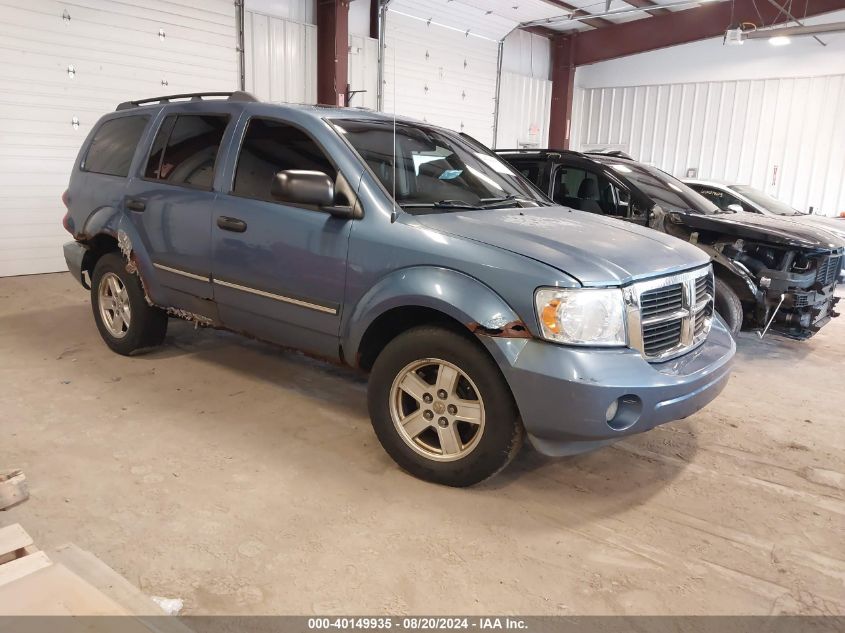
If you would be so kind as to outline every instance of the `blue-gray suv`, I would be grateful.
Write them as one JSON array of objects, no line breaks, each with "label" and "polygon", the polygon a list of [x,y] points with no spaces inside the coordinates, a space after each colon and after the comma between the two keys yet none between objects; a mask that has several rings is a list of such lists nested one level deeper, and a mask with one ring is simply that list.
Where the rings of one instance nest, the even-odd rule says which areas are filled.
[{"label": "blue-gray suv", "polygon": [[99,121],[81,148],[64,200],[68,210],[63,225],[75,238],[64,247],[69,270],[90,291],[94,318],[106,345],[122,355],[163,343],[169,316],[242,333],[369,372],[368,405],[374,429],[385,450],[406,470],[426,480],[457,486],[476,484],[507,466],[527,434],[535,449],[550,456],[589,450],[698,411],[726,386],[735,343],[713,308],[713,275],[707,255],[691,244],[623,221],[557,206],[522,176],[473,138],[427,124],[359,110],[260,103],[245,92],[172,96],[124,103]]}]

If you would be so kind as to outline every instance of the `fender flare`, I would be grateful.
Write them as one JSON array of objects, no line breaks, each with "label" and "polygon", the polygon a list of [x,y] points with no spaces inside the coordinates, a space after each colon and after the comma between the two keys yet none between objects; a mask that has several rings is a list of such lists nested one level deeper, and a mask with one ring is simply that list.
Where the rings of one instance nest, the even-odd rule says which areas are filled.
[{"label": "fender flare", "polygon": [[166,304],[164,289],[158,282],[154,271],[151,258],[137,229],[132,221],[118,209],[110,206],[105,206],[97,209],[88,216],[81,232],[74,237],[83,242],[100,235],[108,235],[116,240],[121,253],[127,262],[127,272],[138,273],[148,304],[162,306]]},{"label": "fender flare", "polygon": [[365,334],[376,319],[393,308],[413,306],[434,309],[462,323],[471,333],[530,338],[530,333],[520,317],[506,301],[487,285],[473,277],[452,269],[433,266],[415,266],[394,271],[381,279],[363,295],[345,319],[342,340],[345,358],[357,359],[360,346]]}]

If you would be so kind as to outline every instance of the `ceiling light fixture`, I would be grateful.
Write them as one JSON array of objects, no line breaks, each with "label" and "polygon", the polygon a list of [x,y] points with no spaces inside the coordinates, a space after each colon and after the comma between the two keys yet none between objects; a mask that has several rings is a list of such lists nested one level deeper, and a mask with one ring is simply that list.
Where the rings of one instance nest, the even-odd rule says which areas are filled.
[{"label": "ceiling light fixture", "polygon": [[768,39],[769,44],[773,46],[783,46],[787,45],[791,43],[791,39],[786,36],[776,36]]}]

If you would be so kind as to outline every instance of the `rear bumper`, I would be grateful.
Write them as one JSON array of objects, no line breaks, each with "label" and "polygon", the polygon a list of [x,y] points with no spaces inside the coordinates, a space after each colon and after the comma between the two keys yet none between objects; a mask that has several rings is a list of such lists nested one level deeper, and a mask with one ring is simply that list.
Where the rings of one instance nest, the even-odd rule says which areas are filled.
[{"label": "rear bumper", "polygon": [[[647,363],[638,352],[628,349],[581,349],[557,345],[537,340],[488,338],[485,343],[497,359],[513,392],[529,437],[537,450],[547,455],[562,455],[582,452],[693,414],[714,399],[728,382],[736,344],[719,317],[715,317],[710,335],[702,345],[683,356],[664,363]],[[620,401],[619,412],[609,423],[607,419],[608,406]]]},{"label": "rear bumper", "polygon": [[64,255],[70,273],[84,288],[91,288],[83,276],[82,266],[84,257],[87,251],[85,246],[75,241],[64,243],[63,249]]}]

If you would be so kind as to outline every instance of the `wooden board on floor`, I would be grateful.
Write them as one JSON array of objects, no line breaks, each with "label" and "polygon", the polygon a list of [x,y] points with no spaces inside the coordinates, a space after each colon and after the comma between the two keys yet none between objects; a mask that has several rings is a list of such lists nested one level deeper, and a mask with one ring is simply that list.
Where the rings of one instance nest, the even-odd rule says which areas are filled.
[{"label": "wooden board on floor", "polygon": [[0,587],[0,614],[8,615],[129,615],[128,611],[60,564],[53,564]]},{"label": "wooden board on floor", "polygon": [[13,560],[23,553],[23,550],[33,545],[33,540],[20,524],[13,524],[0,529],[0,564],[9,560]]},{"label": "wooden board on floor", "polygon": [[17,580],[40,569],[50,566],[52,562],[44,552],[38,551],[11,561],[4,564],[0,565],[0,587]]}]

